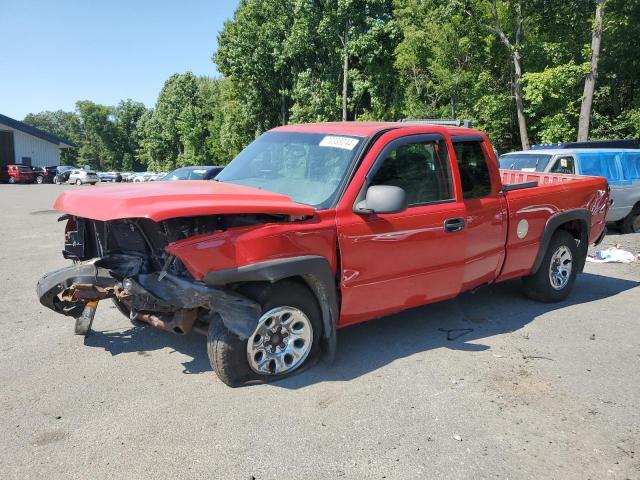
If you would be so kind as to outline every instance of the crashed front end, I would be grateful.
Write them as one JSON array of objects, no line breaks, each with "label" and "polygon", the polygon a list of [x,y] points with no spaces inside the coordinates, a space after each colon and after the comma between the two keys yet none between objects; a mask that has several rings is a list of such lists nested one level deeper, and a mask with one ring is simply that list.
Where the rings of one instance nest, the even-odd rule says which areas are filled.
[{"label": "crashed front end", "polygon": [[[242,338],[250,334],[245,327],[260,315],[260,305],[235,291],[234,286],[212,286],[195,280],[179,259],[166,251],[167,245],[199,235],[206,235],[236,227],[282,221],[287,216],[264,214],[243,214],[239,215],[219,215],[171,219],[158,222],[146,218],[102,221],[66,215],[60,220],[66,220],[64,257],[73,261],[73,265],[45,274],[38,282],[37,295],[43,305],[58,313],[91,323],[97,302],[107,299],[113,299],[121,312],[127,314],[131,320],[138,320],[177,334],[186,334],[192,331],[203,333],[215,314],[228,321],[227,327]],[[76,333],[88,333],[79,330],[76,322]]]}]

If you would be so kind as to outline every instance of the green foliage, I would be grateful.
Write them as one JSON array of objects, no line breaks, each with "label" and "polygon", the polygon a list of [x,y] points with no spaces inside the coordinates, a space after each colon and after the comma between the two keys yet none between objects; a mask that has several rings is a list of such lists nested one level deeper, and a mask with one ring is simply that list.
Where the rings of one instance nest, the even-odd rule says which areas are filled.
[{"label": "green foliage", "polygon": [[[500,152],[521,148],[514,98],[514,52],[521,54],[523,98],[528,131],[532,144],[575,140],[582,92],[589,59],[595,0],[496,0],[496,14],[511,47],[497,36],[490,0],[241,0],[233,18],[224,24],[213,59],[223,77],[215,79],[196,76],[189,72],[172,75],[165,83],[152,110],[129,99],[111,107],[83,101],[77,103],[76,112],[45,112],[27,115],[26,122],[79,144],[79,149],[63,151],[64,163],[89,164],[101,169],[136,169],[168,170],[177,166],[197,164],[225,164],[260,133],[281,124],[341,120],[345,57],[347,58],[347,115],[350,120],[396,120],[402,118],[470,118],[478,128],[484,129]],[[591,138],[640,137],[640,0],[606,0],[601,58],[592,114]],[[518,31],[520,4],[523,8],[522,23]]]}]

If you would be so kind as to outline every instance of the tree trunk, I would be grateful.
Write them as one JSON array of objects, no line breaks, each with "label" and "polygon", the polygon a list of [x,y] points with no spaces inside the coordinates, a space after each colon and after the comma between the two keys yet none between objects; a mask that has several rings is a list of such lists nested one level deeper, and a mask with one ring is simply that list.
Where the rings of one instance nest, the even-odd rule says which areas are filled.
[{"label": "tree trunk", "polygon": [[529,150],[529,143],[526,120],[523,103],[521,79],[522,71],[520,60],[520,55],[518,52],[514,52],[512,56],[514,67],[515,76],[514,83],[514,92],[517,114],[519,130],[521,140],[522,150]]},{"label": "tree trunk", "polygon": [[597,72],[599,60],[603,26],[604,6],[606,0],[597,0],[591,48],[592,52],[590,70],[585,79],[584,89],[581,106],[579,121],[577,141],[585,141],[588,139],[594,91],[597,78]]},{"label": "tree trunk", "polygon": [[343,76],[342,99],[342,121],[347,121],[347,117],[348,111],[347,112],[348,100],[348,75],[349,63],[348,40],[348,36],[349,22],[347,22],[344,33],[343,46],[344,50],[343,69]]}]

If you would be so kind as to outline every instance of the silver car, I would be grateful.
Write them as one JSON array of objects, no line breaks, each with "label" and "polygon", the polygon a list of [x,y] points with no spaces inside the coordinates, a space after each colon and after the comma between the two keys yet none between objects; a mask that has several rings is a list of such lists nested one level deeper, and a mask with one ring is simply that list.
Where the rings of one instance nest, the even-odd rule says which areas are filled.
[{"label": "silver car", "polygon": [[88,183],[94,185],[101,181],[95,171],[83,169],[75,169],[70,173],[68,183],[72,184],[81,185]]}]

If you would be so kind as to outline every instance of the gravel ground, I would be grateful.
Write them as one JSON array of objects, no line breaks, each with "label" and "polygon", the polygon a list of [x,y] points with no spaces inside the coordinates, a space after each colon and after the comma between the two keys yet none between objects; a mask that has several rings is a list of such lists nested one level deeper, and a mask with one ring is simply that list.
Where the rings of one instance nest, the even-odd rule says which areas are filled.
[{"label": "gravel ground", "polygon": [[[495,285],[462,297],[339,331],[337,360],[332,366],[321,364],[302,374],[276,384],[232,389],[218,381],[210,368],[202,336],[179,337],[150,328],[135,328],[108,303],[99,305],[93,332],[87,339],[73,335],[70,320],[40,307],[33,290],[40,274],[65,265],[60,253],[64,228],[51,208],[56,195],[63,189],[112,187],[63,187],[51,185],[0,186],[0,279],[4,288],[0,300],[0,326],[4,332],[0,350],[0,478],[186,478],[293,478],[379,478],[640,479],[640,264],[588,264],[568,301],[548,306],[529,301],[520,294],[518,281]],[[640,254],[640,235],[608,235],[604,247],[617,243]],[[442,329],[470,329],[451,341]]]}]

